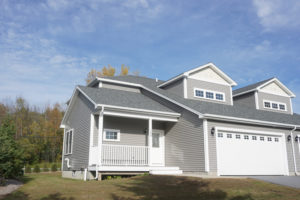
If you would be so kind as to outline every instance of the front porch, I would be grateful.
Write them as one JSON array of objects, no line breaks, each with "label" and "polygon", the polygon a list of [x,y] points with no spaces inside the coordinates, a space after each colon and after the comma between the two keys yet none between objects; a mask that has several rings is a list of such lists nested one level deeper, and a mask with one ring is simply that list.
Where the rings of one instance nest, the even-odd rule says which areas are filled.
[{"label": "front porch", "polygon": [[179,167],[173,166],[166,167],[165,162],[165,123],[176,123],[178,116],[165,116],[149,115],[116,111],[102,109],[99,113],[95,113],[91,115],[91,129],[89,163],[88,171],[99,173],[141,173],[148,172],[152,174],[181,174],[182,172]]}]

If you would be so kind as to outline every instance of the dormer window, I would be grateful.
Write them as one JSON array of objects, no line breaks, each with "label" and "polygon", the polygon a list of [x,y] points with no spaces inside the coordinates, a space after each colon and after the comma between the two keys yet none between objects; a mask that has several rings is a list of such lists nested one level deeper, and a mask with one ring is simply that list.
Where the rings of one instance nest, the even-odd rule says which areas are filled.
[{"label": "dormer window", "polygon": [[266,100],[264,100],[264,108],[276,110],[287,111],[286,109],[286,105],[285,103],[275,102],[270,101]]},{"label": "dormer window", "polygon": [[194,97],[200,98],[213,100],[220,101],[225,101],[225,94],[220,92],[213,91],[202,89],[194,88]]}]

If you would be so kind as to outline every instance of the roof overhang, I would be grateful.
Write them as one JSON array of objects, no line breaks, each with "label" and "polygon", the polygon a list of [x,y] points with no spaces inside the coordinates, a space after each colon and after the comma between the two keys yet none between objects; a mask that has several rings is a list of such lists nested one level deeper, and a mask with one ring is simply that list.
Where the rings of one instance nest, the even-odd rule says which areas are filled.
[{"label": "roof overhang", "polygon": [[245,94],[252,92],[260,91],[262,88],[273,82],[277,83],[279,87],[287,93],[289,97],[293,98],[297,96],[282,83],[276,78],[274,78],[262,84],[257,87],[250,90],[244,91],[233,95],[233,97],[239,96]]},{"label": "roof overhang", "polygon": [[226,82],[227,81],[230,86],[235,86],[238,84],[234,81],[227,75],[216,66],[212,63],[208,63],[204,65],[203,65],[188,71],[181,74],[157,86],[159,87],[163,87],[168,85],[180,79],[185,77],[189,77],[192,73],[199,71],[200,71],[206,68],[210,68],[223,78]]}]

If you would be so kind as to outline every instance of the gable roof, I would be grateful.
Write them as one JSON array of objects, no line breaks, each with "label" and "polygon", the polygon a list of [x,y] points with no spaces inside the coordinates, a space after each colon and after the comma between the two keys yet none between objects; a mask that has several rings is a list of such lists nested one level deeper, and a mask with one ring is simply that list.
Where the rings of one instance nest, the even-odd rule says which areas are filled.
[{"label": "gable roof", "polygon": [[237,89],[233,91],[233,97],[248,93],[253,92],[259,90],[265,86],[273,82],[277,83],[281,89],[282,89],[291,97],[295,97],[295,94],[291,91],[283,84],[276,78],[274,77],[252,84],[238,89]]},{"label": "gable roof", "polygon": [[200,71],[206,68],[210,68],[225,80],[231,86],[235,86],[238,84],[234,81],[227,75],[223,72],[216,66],[212,63],[207,63],[207,64],[200,66],[186,72],[180,74],[164,82],[157,86],[160,87],[166,86],[184,77],[187,77],[193,73]]},{"label": "gable roof", "polygon": [[219,104],[215,103],[190,99],[186,99],[182,97],[163,89],[158,88],[158,86],[162,81],[156,82],[154,79],[143,77],[129,75],[127,76],[121,76],[109,77],[101,78],[101,80],[114,80],[125,83],[142,85],[152,91],[163,96],[173,100],[187,107],[196,112],[193,113],[199,113],[203,116],[207,115],[214,115],[230,117],[235,118],[241,118],[249,121],[254,120],[273,123],[284,124],[288,124],[291,126],[300,125],[300,115],[296,114],[292,115],[288,114],[272,112],[261,110],[256,109],[236,104],[232,105]]}]

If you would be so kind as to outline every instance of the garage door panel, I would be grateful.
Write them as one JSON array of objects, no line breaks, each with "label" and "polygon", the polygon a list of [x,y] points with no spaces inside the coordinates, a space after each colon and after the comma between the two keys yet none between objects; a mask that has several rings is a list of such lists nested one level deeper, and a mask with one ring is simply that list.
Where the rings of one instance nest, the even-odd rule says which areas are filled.
[{"label": "garage door panel", "polygon": [[[284,147],[282,138],[278,136],[258,135],[252,134],[234,133],[222,132],[224,137],[219,137],[219,133],[217,136],[217,150],[218,172],[221,175],[285,175],[285,166],[286,162],[283,147]],[[240,135],[240,139],[236,139],[236,135]],[[271,137],[272,141],[267,140],[268,137]],[[226,136],[231,133],[231,138]],[[263,141],[260,140],[260,137],[264,137]],[[276,137],[279,141],[274,141]]]}]

